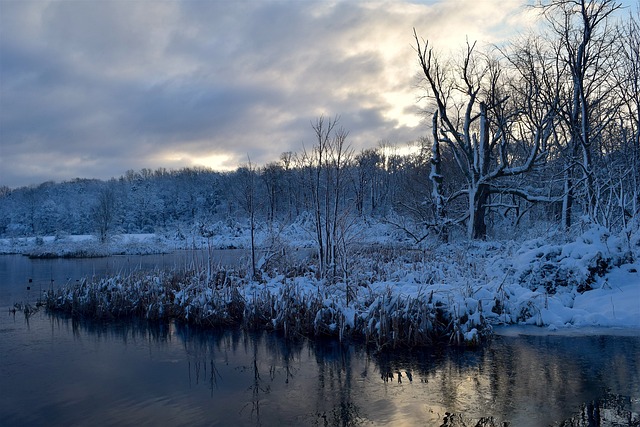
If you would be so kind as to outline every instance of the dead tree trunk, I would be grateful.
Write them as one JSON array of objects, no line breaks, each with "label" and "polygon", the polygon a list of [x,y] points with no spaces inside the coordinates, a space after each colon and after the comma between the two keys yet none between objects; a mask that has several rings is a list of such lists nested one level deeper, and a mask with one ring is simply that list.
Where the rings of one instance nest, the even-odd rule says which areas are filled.
[{"label": "dead tree trunk", "polygon": [[438,111],[434,112],[432,124],[433,136],[430,179],[432,183],[432,195],[434,206],[436,227],[441,241],[445,243],[448,242],[448,226],[446,218],[445,200],[443,190],[443,181],[441,151],[437,133],[438,125]]},{"label": "dead tree trunk", "polygon": [[[466,187],[457,193],[468,195],[467,225],[469,238],[482,239],[487,235],[487,218],[492,193],[513,194],[531,201],[539,201],[543,198],[517,187],[501,184],[505,178],[527,174],[544,158],[547,141],[553,132],[554,105],[541,97],[541,81],[535,77],[542,68],[536,61],[541,59],[533,55],[523,55],[522,65],[514,71],[521,72],[521,79],[509,79],[503,76],[501,63],[487,56],[481,56],[475,53],[475,45],[468,45],[460,69],[445,68],[440,64],[426,42],[423,46],[414,29],[419,62],[426,80],[429,97],[435,104],[436,113],[433,122],[434,148],[432,164],[436,168],[441,160],[438,151],[440,142],[445,143],[452,152],[457,165],[467,181]],[[434,183],[434,196],[436,205],[443,200],[441,183],[436,179]],[[515,90],[513,95],[503,88],[508,85]],[[432,175],[437,179],[441,174],[432,169]]]}]

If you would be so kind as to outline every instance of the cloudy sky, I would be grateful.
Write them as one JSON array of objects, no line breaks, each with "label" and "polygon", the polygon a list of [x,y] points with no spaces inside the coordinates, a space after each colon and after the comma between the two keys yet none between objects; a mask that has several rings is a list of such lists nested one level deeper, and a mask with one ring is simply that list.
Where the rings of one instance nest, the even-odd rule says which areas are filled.
[{"label": "cloudy sky", "polygon": [[321,115],[339,115],[353,149],[377,146],[381,140],[402,145],[427,133],[416,101],[422,92],[416,87],[418,67],[412,44],[412,28],[442,51],[459,50],[467,37],[483,44],[498,43],[526,27],[529,21],[523,6],[528,0],[326,1],[303,0],[265,1],[60,0],[56,1],[0,0],[0,185],[12,187],[76,178],[107,178],[123,174],[126,170],[164,167],[170,169],[199,165],[228,171],[249,158],[259,165],[275,160],[285,151],[299,152],[314,142],[310,122]]}]

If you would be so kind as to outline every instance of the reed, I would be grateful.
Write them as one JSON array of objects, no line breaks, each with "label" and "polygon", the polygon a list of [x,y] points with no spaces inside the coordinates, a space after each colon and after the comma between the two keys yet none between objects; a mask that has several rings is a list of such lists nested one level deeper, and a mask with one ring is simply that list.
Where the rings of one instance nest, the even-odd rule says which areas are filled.
[{"label": "reed", "polygon": [[45,293],[45,304],[48,310],[67,314],[75,317],[102,320],[135,318],[153,320],[171,320],[204,327],[239,325],[249,330],[276,330],[291,338],[299,336],[315,337],[328,336],[343,340],[363,340],[377,349],[428,346],[439,344],[468,345],[477,344],[489,335],[491,329],[481,315],[458,315],[459,309],[442,297],[434,297],[433,293],[420,293],[416,296],[403,296],[388,285],[383,291],[373,291],[369,286],[360,286],[367,291],[355,292],[350,303],[346,304],[346,292],[353,292],[346,284],[329,284],[312,276],[291,278],[280,276],[261,283],[249,280],[231,271],[221,270],[209,272],[204,269],[191,269],[183,271],[155,271],[151,273],[138,272],[95,280],[85,280]]}]

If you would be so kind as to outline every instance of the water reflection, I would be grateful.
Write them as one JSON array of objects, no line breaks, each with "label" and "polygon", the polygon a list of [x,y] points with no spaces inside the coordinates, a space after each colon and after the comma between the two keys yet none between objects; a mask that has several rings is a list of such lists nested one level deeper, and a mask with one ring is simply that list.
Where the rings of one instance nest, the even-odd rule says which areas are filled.
[{"label": "water reflection", "polygon": [[352,361],[365,353],[352,346],[344,346],[334,342],[311,342],[304,340],[284,340],[275,334],[263,332],[247,333],[237,330],[227,332],[211,333],[202,332],[193,327],[181,325],[176,328],[177,334],[182,338],[189,361],[189,377],[192,384],[206,383],[212,396],[223,388],[226,393],[230,386],[237,392],[236,385],[245,384],[239,389],[245,403],[237,406],[238,415],[252,421],[257,425],[271,425],[275,422],[285,420],[303,425],[358,425],[364,423],[365,418],[360,415],[361,410],[352,397],[353,381]]},{"label": "water reflection", "polygon": [[568,419],[559,424],[559,427],[580,427],[603,426],[624,426],[635,427],[640,426],[640,415],[636,412],[629,411],[627,408],[633,407],[637,400],[634,402],[627,396],[623,396],[607,393],[604,397],[582,405],[580,411]]},{"label": "water reflection", "polygon": [[0,399],[0,415],[3,425],[69,424],[80,425],[309,425],[322,426],[375,425],[496,426],[506,422],[513,426],[572,425],[597,417],[636,422],[640,411],[640,337],[497,337],[489,346],[473,351],[438,349],[373,355],[360,346],[341,344],[335,341],[283,340],[277,334],[236,330],[212,331],[174,323],[120,322],[107,324],[48,315],[41,311],[30,318],[28,329],[19,315],[0,329],[0,335],[12,337],[0,351],[4,394]]}]

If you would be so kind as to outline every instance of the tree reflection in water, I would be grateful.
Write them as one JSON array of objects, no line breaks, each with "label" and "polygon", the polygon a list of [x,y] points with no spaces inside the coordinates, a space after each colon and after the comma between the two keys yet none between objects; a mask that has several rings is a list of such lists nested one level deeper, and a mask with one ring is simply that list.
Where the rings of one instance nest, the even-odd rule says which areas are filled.
[{"label": "tree reflection in water", "polygon": [[585,427],[600,426],[623,427],[640,427],[640,414],[631,411],[632,403],[631,397],[612,394],[609,393],[602,398],[582,405],[580,412],[566,420],[558,424],[559,427]]},{"label": "tree reflection in water", "polygon": [[[473,351],[454,349],[431,349],[373,354],[361,346],[344,344],[331,340],[285,340],[273,333],[249,333],[238,330],[211,331],[178,324],[151,324],[136,321],[107,324],[66,319],[55,316],[50,318],[51,335],[60,337],[66,329],[72,341],[100,343],[93,365],[119,363],[118,370],[133,383],[153,378],[153,384],[139,385],[142,395],[128,396],[141,402],[128,402],[120,411],[132,411],[126,419],[136,419],[143,402],[161,413],[160,405],[168,401],[194,416],[179,421],[193,425],[229,424],[238,425],[313,425],[317,426],[386,425],[429,425],[453,427],[531,426],[548,425],[558,426],[639,425],[640,387],[640,337],[496,337],[490,345]],[[105,381],[96,368],[95,377],[82,380],[101,388]],[[116,388],[111,392],[115,403],[122,401],[123,390]],[[99,416],[101,408],[95,405],[86,409]],[[130,353],[136,360],[120,359],[122,353]],[[132,348],[144,348],[147,353],[133,354]],[[146,364],[150,373],[143,375],[138,369]],[[57,421],[75,421],[73,414]],[[84,362],[79,358],[73,363],[78,366]],[[164,393],[159,400],[157,388]]]}]

